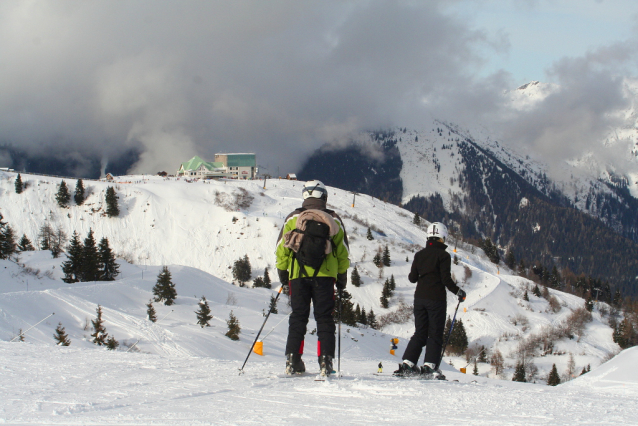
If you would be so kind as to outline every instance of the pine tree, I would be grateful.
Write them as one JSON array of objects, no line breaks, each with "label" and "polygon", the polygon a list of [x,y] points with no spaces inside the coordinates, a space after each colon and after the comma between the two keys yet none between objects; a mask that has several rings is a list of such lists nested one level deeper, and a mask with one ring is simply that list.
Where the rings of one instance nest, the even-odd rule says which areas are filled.
[{"label": "pine tree", "polygon": [[214,317],[211,315],[211,311],[205,296],[202,297],[199,303],[199,310],[195,312],[197,317],[197,322],[202,328],[210,326],[209,321]]},{"label": "pine tree", "polygon": [[585,365],[582,370],[580,375],[582,376],[583,375],[587,373],[588,371],[587,372],[587,368]]},{"label": "pine tree", "polygon": [[271,295],[269,306],[269,312],[270,312],[274,314],[278,314],[277,304],[277,300],[275,296],[273,295]]},{"label": "pine tree", "polygon": [[541,292],[539,287],[538,284],[536,284],[532,292],[536,297],[541,297]]},{"label": "pine tree", "polygon": [[392,293],[389,287],[390,287],[389,281],[387,278],[383,286],[381,298],[380,296],[380,303],[383,308],[387,309],[389,306],[389,300],[392,295]]},{"label": "pine tree", "polygon": [[35,249],[31,242],[26,235],[24,233],[18,244],[18,251],[22,252],[29,251],[34,251]]},{"label": "pine tree", "polygon": [[272,287],[271,282],[272,282],[269,275],[269,269],[265,267],[263,281],[265,289],[266,288],[271,289]]},{"label": "pine tree", "polygon": [[106,191],[105,199],[106,205],[106,215],[109,217],[115,217],[119,216],[120,210],[119,212],[118,199],[114,187],[109,186]]},{"label": "pine tree", "polygon": [[381,255],[378,251],[373,258],[373,264],[379,268],[381,268],[383,264],[382,263]]},{"label": "pine tree", "polygon": [[619,307],[621,306],[622,298],[620,290],[616,290],[615,294],[614,295],[612,303],[614,307]]},{"label": "pine tree", "polygon": [[585,307],[587,311],[592,312],[594,307],[594,304],[590,293],[588,296],[585,303]]},{"label": "pine tree", "polygon": [[391,266],[391,259],[388,245],[386,245],[384,249],[382,257],[382,261],[383,265],[387,267]]},{"label": "pine tree", "polygon": [[99,281],[100,267],[100,259],[94,236],[92,229],[90,229],[83,243],[82,251],[81,272],[81,277],[80,281],[84,282],[95,281]]},{"label": "pine tree", "polygon": [[361,283],[361,278],[357,268],[357,266],[355,266],[352,271],[351,276],[351,281],[352,285],[356,287],[360,287]]},{"label": "pine tree", "polygon": [[56,200],[58,204],[61,208],[66,208],[68,205],[70,201],[70,196],[68,188],[65,181],[63,179],[58,187],[58,191],[56,195]]},{"label": "pine tree", "polygon": [[355,309],[354,312],[357,324],[358,322],[359,324],[361,317],[361,309],[359,305],[360,304],[357,304]]},{"label": "pine tree", "polygon": [[17,194],[21,194],[23,192],[24,188],[23,183],[21,179],[21,175],[19,174],[18,174],[15,181],[15,191]]},{"label": "pine tree", "polygon": [[53,336],[57,342],[57,345],[62,346],[69,346],[71,342],[68,336],[65,332],[65,329],[60,322],[55,331],[55,333]]},{"label": "pine tree", "polygon": [[119,273],[119,266],[111,249],[107,238],[103,237],[99,244],[98,250],[99,264],[98,279],[102,281],[113,281]]},{"label": "pine tree", "polygon": [[339,316],[342,323],[355,327],[357,319],[355,315],[354,306],[353,302],[351,301],[352,297],[348,291],[344,289],[338,289],[336,295],[335,306],[342,308],[340,313],[338,308],[334,310],[333,315],[336,320],[339,320]]},{"label": "pine tree", "polygon": [[53,258],[58,258],[61,253],[62,253],[64,244],[65,244],[67,237],[66,233],[59,227],[54,233],[52,238],[49,244],[49,250],[51,251]]},{"label": "pine tree", "polygon": [[392,293],[391,295],[393,294],[396,289],[396,282],[393,274],[392,274],[389,281],[389,288]]},{"label": "pine tree", "polygon": [[510,269],[514,270],[514,269],[516,265],[516,259],[513,251],[510,245],[507,250],[505,258],[505,263]]},{"label": "pine tree", "polygon": [[54,231],[52,227],[51,227],[49,223],[45,223],[40,229],[38,237],[40,244],[40,250],[49,250],[53,242],[54,236]]},{"label": "pine tree", "polygon": [[489,259],[492,263],[499,264],[500,260],[500,256],[498,252],[498,248],[492,243],[491,239],[487,238],[485,240],[481,240],[480,246]]},{"label": "pine tree", "polygon": [[374,237],[373,236],[370,227],[369,229],[368,227],[367,232],[366,238],[369,240],[374,240]]},{"label": "pine tree", "polygon": [[421,224],[421,219],[418,213],[416,211],[413,218],[413,224],[418,226],[419,225]]},{"label": "pine tree", "polygon": [[521,259],[519,264],[518,267],[518,274],[521,276],[525,277],[526,275],[526,267],[525,263],[523,259]]},{"label": "pine tree", "polygon": [[456,265],[460,264],[459,263],[459,259],[457,255],[455,254],[453,259],[453,263]]},{"label": "pine tree", "polygon": [[64,274],[64,278],[61,279],[67,283],[72,283],[80,281],[82,277],[83,250],[83,246],[79,239],[78,234],[74,231],[69,245],[67,249],[67,261],[62,263],[62,270]]},{"label": "pine tree", "polygon": [[476,359],[475,358],[473,370],[473,375],[478,376],[479,374],[478,367]]},{"label": "pine tree", "polygon": [[449,352],[455,354],[460,355],[466,351],[468,346],[468,340],[465,328],[461,319],[459,319],[454,323],[454,327],[452,330],[448,344]]},{"label": "pine tree", "polygon": [[1,221],[2,217],[0,214],[0,259],[7,259],[14,254],[17,250],[17,246],[15,242],[15,238],[13,230],[9,225]]},{"label": "pine tree", "polygon": [[373,329],[377,329],[378,328],[378,324],[376,318],[372,308],[368,314],[367,323],[369,327]]},{"label": "pine tree", "polygon": [[228,331],[224,334],[232,340],[239,340],[239,335],[241,331],[240,325],[238,319],[234,315],[232,309],[227,320]]},{"label": "pine tree", "polygon": [[108,350],[116,350],[119,346],[119,342],[112,336],[111,336],[107,339],[106,344],[106,346]]},{"label": "pine tree", "polygon": [[246,282],[250,280],[252,272],[250,263],[249,259],[247,255],[235,261],[232,271],[234,279],[238,282],[240,287],[244,287]]},{"label": "pine tree", "polygon": [[548,377],[547,384],[551,386],[555,386],[561,383],[560,377],[557,371],[556,365],[554,363]]},{"label": "pine tree", "polygon": [[92,342],[99,346],[105,345],[108,334],[103,324],[102,313],[102,308],[99,304],[96,309],[97,316],[96,319],[91,321],[93,326],[94,331],[91,335],[93,338]]},{"label": "pine tree", "polygon": [[525,301],[528,301],[529,303],[529,298],[527,290],[525,290],[523,297],[524,302]]},{"label": "pine tree", "polygon": [[76,205],[80,206],[84,203],[85,199],[85,191],[82,179],[78,179],[76,183],[76,185],[74,195],[74,200],[76,204]]},{"label": "pine tree", "polygon": [[157,322],[157,317],[156,312],[152,303],[153,301],[151,298],[146,306],[147,306],[147,316],[148,320],[154,323]]},{"label": "pine tree", "polygon": [[265,287],[263,278],[260,276],[256,278],[253,281],[253,288],[261,288]]},{"label": "pine tree", "polygon": [[172,305],[177,296],[177,293],[174,285],[171,280],[171,274],[167,266],[163,266],[162,269],[157,278],[157,282],[153,288],[153,294],[155,295],[154,302],[163,302],[167,306]]},{"label": "pine tree", "polygon": [[365,309],[364,306],[361,310],[360,316],[358,322],[363,325],[368,325],[367,319],[368,320],[367,314]]},{"label": "pine tree", "polygon": [[526,376],[525,366],[523,362],[521,361],[517,363],[514,375],[512,379],[512,381],[522,382],[526,382],[527,381],[525,376]]}]

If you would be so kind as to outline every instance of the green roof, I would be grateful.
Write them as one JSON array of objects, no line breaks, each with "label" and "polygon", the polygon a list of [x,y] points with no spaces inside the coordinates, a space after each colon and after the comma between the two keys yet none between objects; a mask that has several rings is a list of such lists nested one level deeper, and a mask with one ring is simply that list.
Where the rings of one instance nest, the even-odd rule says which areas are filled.
[{"label": "green roof", "polygon": [[194,157],[186,162],[182,163],[182,167],[185,171],[188,170],[195,170],[199,169],[203,164],[207,169],[212,171],[218,168],[223,168],[224,164],[220,162],[206,162],[198,156],[194,156]]}]

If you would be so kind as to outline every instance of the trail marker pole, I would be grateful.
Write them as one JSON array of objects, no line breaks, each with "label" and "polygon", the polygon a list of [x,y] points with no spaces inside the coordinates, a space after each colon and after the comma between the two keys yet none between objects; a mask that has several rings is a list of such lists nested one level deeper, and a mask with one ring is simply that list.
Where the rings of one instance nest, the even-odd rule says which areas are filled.
[{"label": "trail marker pole", "polygon": [[23,336],[29,331],[52,316],[56,314],[54,313],[52,313],[25,331],[21,333],[17,336],[13,338],[13,339],[9,341],[12,342],[22,336]]}]

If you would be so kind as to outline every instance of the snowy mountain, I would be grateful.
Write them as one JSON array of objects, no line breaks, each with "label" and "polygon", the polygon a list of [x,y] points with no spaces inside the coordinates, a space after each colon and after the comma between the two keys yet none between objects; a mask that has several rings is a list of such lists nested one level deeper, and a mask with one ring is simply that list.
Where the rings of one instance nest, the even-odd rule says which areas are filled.
[{"label": "snowy mountain", "polygon": [[[4,369],[0,377],[0,412],[7,423],[66,423],[71,422],[144,424],[158,422],[166,424],[237,423],[258,419],[269,424],[288,419],[307,424],[340,420],[411,424],[425,412],[442,421],[451,413],[450,398],[463,406],[459,419],[473,419],[480,412],[487,425],[520,416],[520,422],[539,421],[537,404],[548,404],[544,415],[572,425],[577,418],[587,423],[611,401],[619,407],[617,421],[631,423],[637,419],[631,407],[638,392],[638,377],[624,376],[618,386],[613,372],[636,358],[635,350],[625,351],[613,367],[599,366],[620,349],[611,339],[610,307],[599,302],[590,317],[573,326],[575,313],[583,313],[584,299],[551,289],[540,297],[532,294],[533,283],[487,261],[480,250],[459,241],[448,251],[459,260],[452,272],[469,295],[458,311],[472,348],[486,347],[489,353],[501,352],[506,362],[498,376],[489,364],[478,362],[478,376],[459,374],[458,369],[468,364],[465,357],[445,356],[443,367],[452,383],[425,383],[371,375],[380,360],[391,373],[399,359],[389,354],[390,338],[399,338],[399,356],[413,331],[412,321],[388,324],[382,330],[341,326],[341,379],[320,385],[305,378],[281,379],[288,309],[284,295],[265,328],[264,357],[252,354],[243,377],[236,375],[263,321],[263,314],[276,290],[233,286],[231,264],[246,254],[250,260],[254,278],[273,266],[275,239],[287,213],[301,203],[301,182],[281,180],[191,182],[147,176],[123,176],[115,183],[83,181],[89,195],[84,205],[60,208],[54,199],[61,179],[32,175],[21,175],[28,188],[16,195],[13,172],[0,174],[0,212],[19,238],[24,234],[35,243],[44,223],[69,235],[75,230],[83,238],[91,228],[97,240],[106,236],[121,259],[117,281],[65,284],[60,266],[66,255],[53,259],[49,251],[21,252],[14,261],[0,259],[0,357]],[[354,302],[381,318],[411,301],[415,287],[406,280],[413,254],[425,240],[424,224],[414,225],[411,212],[361,193],[353,200],[352,192],[330,187],[329,206],[343,218],[350,238],[351,260],[362,276],[362,287],[347,286]],[[175,306],[156,305],[158,322],[147,320],[146,307],[162,265],[168,265],[178,294]],[[120,349],[112,353],[92,345],[90,335],[98,304],[102,307],[106,331],[120,342]],[[552,364],[569,380],[590,364],[592,371],[561,390],[543,385]],[[531,379],[538,385],[510,382],[522,349],[527,353]],[[105,216],[104,193],[111,184],[117,189],[121,214],[116,219]],[[197,325],[195,313],[202,295],[208,300],[214,318],[206,329]],[[379,300],[384,280],[393,275],[398,285],[388,310],[380,307]],[[231,310],[241,324],[240,340],[235,342],[224,336]],[[373,254],[388,245],[393,264],[380,270],[372,262]],[[52,336],[58,323],[65,327],[72,346],[57,347]],[[428,392],[431,403],[423,408],[423,387],[434,386],[441,392]],[[318,370],[311,349],[304,356],[310,372]],[[458,303],[450,296],[447,314],[452,315]],[[23,330],[26,343],[9,342]],[[316,335],[307,334],[307,348],[315,345]],[[279,406],[293,395],[298,404]],[[406,406],[398,413],[387,409],[397,405]],[[371,227],[374,240],[366,239],[367,229]],[[312,318],[307,330],[315,328]]]}]

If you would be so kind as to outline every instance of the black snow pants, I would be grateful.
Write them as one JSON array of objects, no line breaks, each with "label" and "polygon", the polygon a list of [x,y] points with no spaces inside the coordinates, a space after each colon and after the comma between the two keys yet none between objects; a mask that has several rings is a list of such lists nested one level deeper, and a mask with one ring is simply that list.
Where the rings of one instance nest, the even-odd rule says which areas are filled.
[{"label": "black snow pants", "polygon": [[304,278],[295,279],[290,281],[289,291],[292,310],[289,320],[289,329],[286,347],[286,354],[295,353],[302,354],[304,349],[304,339],[306,332],[306,328],[309,318],[311,301],[314,309],[314,315],[317,325],[317,333],[318,339],[317,356],[326,355],[334,357],[335,349],[335,327],[333,312],[335,306],[334,285],[335,280],[331,277]]},{"label": "black snow pants", "polygon": [[446,309],[447,305],[446,301],[440,301],[414,298],[415,333],[411,338],[405,351],[402,359],[412,361],[416,366],[422,350],[425,345],[426,348],[424,363],[430,363],[439,364],[441,354],[446,315]]}]

